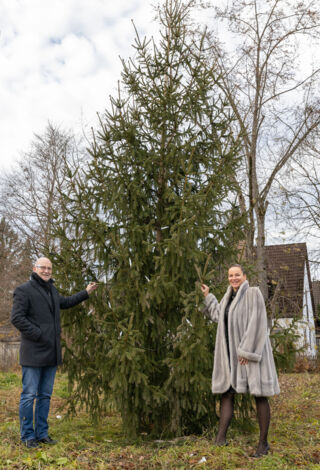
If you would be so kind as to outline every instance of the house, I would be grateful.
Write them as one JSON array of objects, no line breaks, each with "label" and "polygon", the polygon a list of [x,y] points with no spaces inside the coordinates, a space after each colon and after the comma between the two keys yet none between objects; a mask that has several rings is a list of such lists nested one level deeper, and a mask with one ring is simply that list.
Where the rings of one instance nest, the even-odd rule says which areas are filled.
[{"label": "house", "polygon": [[315,309],[315,318],[316,338],[316,342],[318,350],[319,352],[320,350],[320,281],[318,280],[316,281],[312,281],[312,286],[313,294]]},{"label": "house", "polygon": [[297,346],[304,348],[305,353],[308,357],[313,358],[317,355],[316,334],[316,315],[312,289],[312,284],[306,243],[294,243],[289,244],[266,246],[266,266],[269,290],[268,305],[274,322],[276,318],[278,323],[282,327],[288,327],[295,318],[298,332],[299,340]]}]

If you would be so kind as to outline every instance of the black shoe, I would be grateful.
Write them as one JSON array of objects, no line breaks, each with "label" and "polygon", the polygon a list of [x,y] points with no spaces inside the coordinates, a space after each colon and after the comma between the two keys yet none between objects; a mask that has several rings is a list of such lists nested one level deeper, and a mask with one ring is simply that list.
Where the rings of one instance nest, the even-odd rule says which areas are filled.
[{"label": "black shoe", "polygon": [[36,440],[34,439],[31,439],[23,441],[23,444],[28,448],[37,448],[38,446],[38,444]]},{"label": "black shoe", "polygon": [[268,452],[270,448],[269,444],[267,444],[263,449],[259,449],[259,447],[256,452],[253,456],[254,458],[258,458],[268,454]]},{"label": "black shoe", "polygon": [[222,447],[230,445],[229,444],[227,440],[220,442],[216,442],[215,441],[214,446],[218,447]]},{"label": "black shoe", "polygon": [[57,440],[53,440],[50,436],[47,436],[43,438],[37,440],[37,442],[43,444],[47,444],[52,445],[57,444],[58,441]]}]

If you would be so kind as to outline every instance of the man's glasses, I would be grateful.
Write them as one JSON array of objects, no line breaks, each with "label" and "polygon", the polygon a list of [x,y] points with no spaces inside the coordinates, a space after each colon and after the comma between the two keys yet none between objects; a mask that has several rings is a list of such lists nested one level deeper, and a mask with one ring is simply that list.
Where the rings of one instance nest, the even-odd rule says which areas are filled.
[{"label": "man's glasses", "polygon": [[42,270],[46,270],[50,272],[52,271],[52,268],[50,267],[38,265],[35,266],[35,267]]}]

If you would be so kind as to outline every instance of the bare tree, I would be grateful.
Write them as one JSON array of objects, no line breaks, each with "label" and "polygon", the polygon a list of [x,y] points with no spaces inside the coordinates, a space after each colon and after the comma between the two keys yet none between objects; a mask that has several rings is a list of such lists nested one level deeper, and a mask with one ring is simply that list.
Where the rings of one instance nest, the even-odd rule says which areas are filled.
[{"label": "bare tree", "polygon": [[3,175],[0,179],[1,188],[0,203],[0,211],[24,240],[28,240],[34,256],[54,250],[56,241],[53,235],[53,228],[54,220],[61,210],[60,197],[64,187],[67,171],[80,165],[84,158],[76,139],[71,133],[63,131],[49,123],[43,135],[35,135],[30,151],[24,154],[15,168]]},{"label": "bare tree", "polygon": [[30,257],[30,251],[27,243],[20,240],[18,236],[9,224],[4,218],[1,218],[0,223],[0,291],[1,295],[0,300],[0,325],[10,325],[9,319],[12,303],[12,294],[15,287],[28,279],[32,265]]},{"label": "bare tree", "polygon": [[319,62],[298,64],[303,58],[300,47],[303,41],[310,47],[320,39],[320,14],[318,1],[298,0],[234,0],[222,9],[216,8],[216,17],[226,23],[233,36],[233,47],[227,49],[215,36],[211,38],[213,62],[220,72],[220,85],[230,105],[235,118],[235,129],[241,139],[244,162],[243,171],[238,173],[237,179],[239,203],[242,211],[247,214],[249,227],[246,243],[247,249],[247,256],[252,258],[254,244],[256,244],[256,265],[260,287],[265,297],[267,296],[267,280],[265,268],[265,224],[268,207],[277,178],[285,172],[288,163],[297,153],[306,140],[311,138],[320,126],[319,100],[315,91],[319,83],[320,73]]},{"label": "bare tree", "polygon": [[283,215],[281,214],[286,213],[286,225],[296,238],[309,239],[311,247],[310,251],[311,255],[310,262],[312,266],[313,275],[319,276],[320,268],[319,254],[320,254],[319,244],[320,228],[320,152],[319,147],[312,142],[308,142],[291,161],[289,170],[281,181],[278,181],[278,206],[275,212],[280,223]]}]

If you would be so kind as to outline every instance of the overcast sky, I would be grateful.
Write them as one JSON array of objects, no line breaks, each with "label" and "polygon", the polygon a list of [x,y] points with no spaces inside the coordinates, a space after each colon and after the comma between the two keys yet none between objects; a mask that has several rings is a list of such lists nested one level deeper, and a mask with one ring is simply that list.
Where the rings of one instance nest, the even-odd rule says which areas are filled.
[{"label": "overcast sky", "polygon": [[109,94],[115,94],[121,69],[120,57],[126,58],[134,53],[131,45],[135,37],[132,18],[140,34],[150,36],[154,30],[158,30],[158,25],[153,21],[154,13],[150,0],[0,0],[0,170],[7,167],[29,149],[34,133],[42,134],[48,121],[65,129],[80,133],[96,123],[96,113],[104,110],[108,103]]},{"label": "overcast sky", "polygon": [[[131,19],[135,23],[140,35],[149,37],[157,32],[160,26],[154,21],[155,12],[152,6],[163,0],[0,0],[0,171],[9,167],[29,149],[35,133],[42,135],[49,121],[63,130],[70,130],[79,135],[83,132],[89,136],[90,126],[97,127],[97,112],[103,112],[109,103],[109,95],[115,95],[122,66],[119,57],[126,58],[135,54],[132,45],[135,35]],[[269,234],[268,238],[280,242],[279,235],[280,228],[278,226],[274,234]],[[215,0],[216,5],[225,0]],[[289,237],[287,232],[283,238]],[[309,56],[305,61],[310,62]],[[224,29],[225,40],[227,36]]]}]

